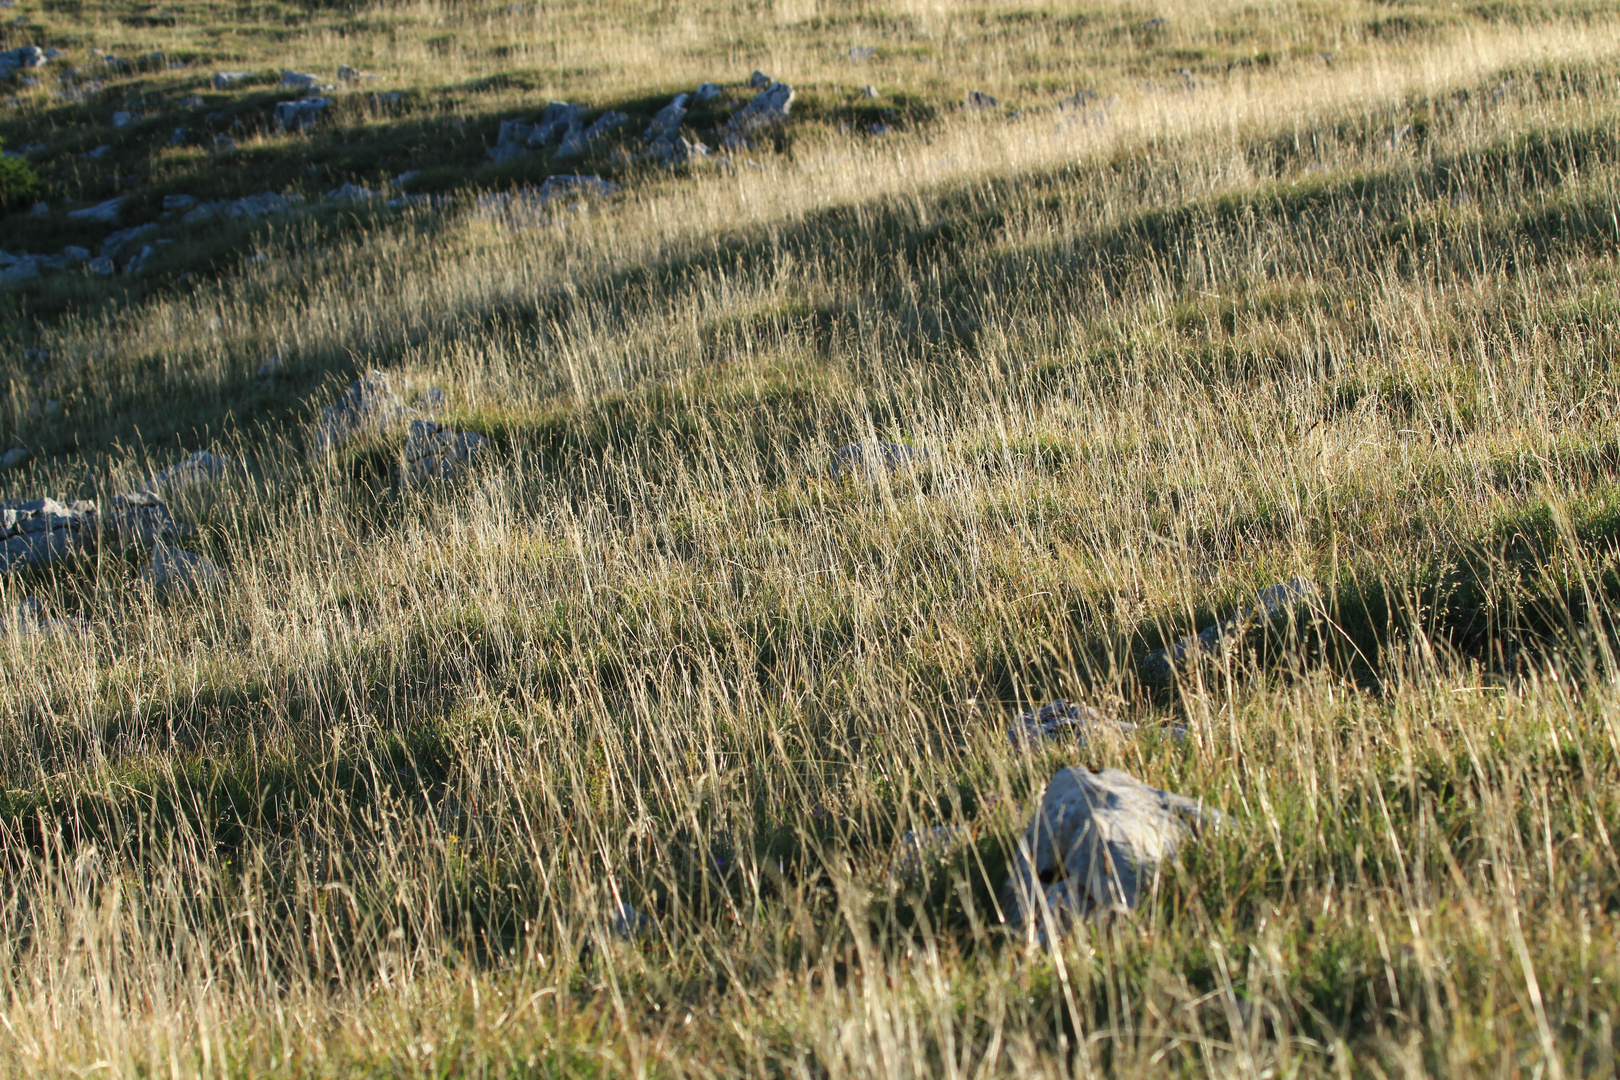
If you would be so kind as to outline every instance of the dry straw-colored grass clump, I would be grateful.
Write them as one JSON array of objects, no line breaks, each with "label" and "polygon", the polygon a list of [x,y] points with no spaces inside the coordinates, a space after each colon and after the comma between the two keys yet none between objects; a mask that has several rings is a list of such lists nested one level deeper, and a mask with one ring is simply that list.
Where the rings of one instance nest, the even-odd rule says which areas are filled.
[{"label": "dry straw-colored grass clump", "polygon": [[[110,3],[28,12],[53,31],[252,69],[354,63],[419,96],[332,139],[491,125],[554,97],[607,105],[761,68],[795,83],[807,107],[779,141],[688,172],[627,168],[620,196],[535,218],[479,211],[472,193],[523,179],[476,169],[435,208],[297,214],[199,243],[196,277],[51,283],[5,296],[3,435],[31,450],[0,494],[108,497],[202,446],[252,464],[173,500],[223,580],[166,596],[139,583],[140,557],[117,550],[0,580],[6,612],[31,596],[89,632],[0,636],[0,1068],[6,1075],[325,1076],[1612,1075],[1620,999],[1620,663],[1620,430],[1613,360],[1620,337],[1620,13],[1605,5],[1199,4],[1186,9],[806,2],[709,10],[583,5],[176,6],[172,23]],[[1112,766],[1215,807],[1228,819],[1168,866],[1139,912],[1056,935],[1007,931],[1003,882],[1035,799],[1058,767]],[[373,367],[449,395],[444,420],[492,442],[457,481],[402,487],[397,429],[317,453],[313,421],[342,385]],[[1317,582],[1323,601],[1163,683],[1144,677],[1143,658],[1296,576]],[[1018,748],[1004,734],[1013,713],[1059,696],[1089,703],[1140,730]],[[837,109],[868,82],[909,110],[887,137],[842,128]],[[831,452],[866,439],[916,447],[912,467],[831,475]],[[270,168],[327,144],[263,133],[247,149]],[[32,97],[0,115],[0,134],[58,116]],[[170,168],[225,184],[205,161],[152,156],[152,185]],[[962,109],[970,89],[999,94],[1004,108]]]}]

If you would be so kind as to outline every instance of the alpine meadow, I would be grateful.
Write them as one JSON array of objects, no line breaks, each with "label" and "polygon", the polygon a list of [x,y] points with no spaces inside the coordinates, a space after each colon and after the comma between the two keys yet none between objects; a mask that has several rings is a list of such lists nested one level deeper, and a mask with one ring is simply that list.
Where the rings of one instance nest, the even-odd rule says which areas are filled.
[{"label": "alpine meadow", "polygon": [[1495,1077],[1614,1077],[1620,999],[1620,0],[0,0],[0,1077],[219,1078]]}]

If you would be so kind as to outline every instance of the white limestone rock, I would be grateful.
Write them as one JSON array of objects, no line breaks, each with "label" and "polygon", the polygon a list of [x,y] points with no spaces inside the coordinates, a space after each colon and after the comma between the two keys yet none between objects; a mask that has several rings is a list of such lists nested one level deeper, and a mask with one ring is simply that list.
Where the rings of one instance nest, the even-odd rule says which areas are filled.
[{"label": "white limestone rock", "polygon": [[1218,825],[1222,816],[1199,801],[1155,788],[1122,771],[1110,769],[1099,772],[1070,767],[1059,772],[1048,785],[1034,819],[1022,839],[1006,889],[1011,924],[1032,926],[1044,936],[1048,930],[1061,931],[1070,921],[1134,909],[1154,889],[1162,869],[1201,829]]}]

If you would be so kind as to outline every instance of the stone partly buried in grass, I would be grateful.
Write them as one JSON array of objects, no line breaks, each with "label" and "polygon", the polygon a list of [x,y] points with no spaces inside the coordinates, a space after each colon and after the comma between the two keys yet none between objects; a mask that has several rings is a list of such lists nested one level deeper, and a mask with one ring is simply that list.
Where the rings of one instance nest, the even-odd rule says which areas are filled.
[{"label": "stone partly buried in grass", "polygon": [[1140,666],[1143,677],[1150,682],[1167,682],[1200,659],[1218,656],[1238,642],[1247,630],[1289,615],[1301,608],[1313,610],[1321,606],[1321,594],[1316,585],[1307,578],[1296,578],[1269,587],[1258,592],[1254,606],[1242,610],[1231,618],[1216,623],[1168,647],[1149,654]]},{"label": "stone partly buried in grass", "polygon": [[0,505],[0,575],[26,568],[40,567],[94,549],[99,527],[95,503],[86,501],[59,502],[49,497]]},{"label": "stone partly buried in grass", "polygon": [[411,412],[396,387],[395,380],[381,371],[373,370],[354,382],[333,405],[324,407],[316,434],[316,447],[323,452],[334,450],[343,442],[363,432],[379,433],[408,419]]},{"label": "stone partly buried in grass", "polygon": [[1157,789],[1122,771],[1110,769],[1095,773],[1083,768],[1067,768],[1057,773],[1047,786],[1034,819],[1022,838],[1005,891],[1010,924],[1030,928],[1043,939],[1051,929],[1060,932],[1075,920],[1135,909],[1155,886],[1162,869],[1201,828],[1219,826],[1223,816],[1194,799]]},{"label": "stone partly buried in grass", "polygon": [[431,480],[449,480],[489,446],[489,439],[474,432],[458,432],[429,420],[418,419],[411,422],[404,453],[405,463],[401,473],[402,484],[409,486]]},{"label": "stone partly buried in grass", "polygon": [[881,441],[867,441],[846,444],[832,454],[831,475],[836,480],[846,476],[863,475],[870,479],[881,473],[919,466],[929,461],[928,451],[896,443]]},{"label": "stone partly buried in grass", "polygon": [[290,132],[299,132],[307,130],[314,125],[330,106],[330,98],[316,97],[278,103],[274,110],[274,119],[276,127],[280,130]]},{"label": "stone partly buried in grass", "polygon": [[[1081,747],[1102,731],[1122,736],[1134,734],[1142,730],[1138,725],[1113,719],[1094,707],[1058,699],[1034,711],[1019,714],[1010,724],[1007,733],[1009,741],[1014,747],[1029,747],[1068,735]],[[1186,727],[1176,726],[1153,729],[1178,741],[1186,736]]]},{"label": "stone partly buried in grass", "polygon": [[175,595],[202,591],[218,584],[223,578],[222,572],[212,561],[201,555],[159,543],[154,546],[151,561],[142,571],[141,578],[160,595]]}]

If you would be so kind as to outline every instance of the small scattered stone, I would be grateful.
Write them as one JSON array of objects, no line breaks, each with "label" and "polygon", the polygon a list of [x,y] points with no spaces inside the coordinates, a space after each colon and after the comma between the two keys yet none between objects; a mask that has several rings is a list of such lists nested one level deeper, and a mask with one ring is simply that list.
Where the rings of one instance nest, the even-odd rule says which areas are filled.
[{"label": "small scattered stone", "polygon": [[831,476],[837,479],[860,472],[870,476],[880,471],[888,471],[915,466],[927,461],[929,457],[928,451],[892,442],[871,441],[846,444],[832,454]]},{"label": "small scattered stone", "polygon": [[7,470],[14,468],[22,464],[29,457],[29,453],[25,448],[17,447],[9,450],[0,456],[0,469]]},{"label": "small scattered stone", "polygon": [[205,101],[201,96],[195,95],[189,95],[178,102],[178,108],[189,109],[199,108],[205,105]]},{"label": "small scattered stone", "polygon": [[111,123],[114,128],[121,128],[129,125],[139,118],[133,112],[121,110],[113,113]]},{"label": "small scattered stone", "polygon": [[718,84],[711,82],[704,82],[694,91],[692,96],[699,104],[705,104],[718,98],[722,93],[722,89]]},{"label": "small scattered stone", "polygon": [[275,354],[258,366],[257,375],[261,379],[271,377],[279,370],[283,362],[282,354]]},{"label": "small scattered stone", "polygon": [[750,88],[758,90],[767,88],[772,85],[772,79],[761,71],[755,70],[751,75],[748,81]]},{"label": "small scattered stone", "polygon": [[858,64],[872,61],[877,56],[877,51],[874,47],[866,46],[854,46],[849,49],[847,54],[850,61]]},{"label": "small scattered stone", "polygon": [[306,89],[320,85],[320,80],[318,76],[284,69],[281,73],[277,88],[288,89]]},{"label": "small scattered stone", "polygon": [[42,201],[34,203],[30,211],[33,217],[48,217],[50,212],[49,203]]},{"label": "small scattered stone", "polygon": [[430,414],[435,414],[443,411],[448,405],[447,395],[442,388],[435,386],[429,388],[420,395],[415,403],[415,407]]},{"label": "small scattered stone", "polygon": [[213,88],[217,91],[227,90],[236,84],[251,77],[251,73],[244,71],[223,71],[215,74],[213,78]]},{"label": "small scattered stone", "polygon": [[70,264],[79,264],[87,261],[92,257],[89,249],[75,245],[68,245],[63,248],[62,255],[63,259]]},{"label": "small scattered stone", "polygon": [[216,152],[225,153],[231,152],[237,149],[237,140],[231,136],[222,134],[214,137],[213,146]]},{"label": "small scattered stone", "polygon": [[867,85],[861,92],[862,97],[868,99],[877,99],[880,95],[875,86]]},{"label": "small scattered stone", "polygon": [[218,583],[223,575],[214,562],[201,555],[160,543],[155,544],[151,561],[141,574],[142,579],[160,595],[173,595],[192,592],[200,592]]},{"label": "small scattered stone", "polygon": [[1025,834],[1006,888],[1010,922],[1015,926],[1035,923],[1043,938],[1048,927],[1059,930],[1073,920],[1135,909],[1154,887],[1161,869],[1202,826],[1218,826],[1222,816],[1199,801],[1151,787],[1123,771],[1110,769],[1095,773],[1083,768],[1065,768],[1050,781],[1034,819]]},{"label": "small scattered stone", "polygon": [[351,66],[346,64],[342,64],[337,68],[336,77],[340,82],[350,82],[355,81],[361,78],[361,72]]},{"label": "small scattered stone", "polygon": [[89,272],[96,275],[105,277],[110,276],[114,273],[116,268],[112,260],[106,257],[97,257],[89,261],[86,265]]},{"label": "small scattered stone", "polygon": [[162,205],[165,211],[177,211],[189,209],[197,204],[197,198],[189,194],[172,194],[164,197]]},{"label": "small scattered stone", "polygon": [[968,108],[976,110],[996,109],[1000,104],[998,99],[988,94],[975,90],[967,95],[966,104]]},{"label": "small scattered stone", "polygon": [[173,128],[169,141],[169,145],[179,145],[185,142],[188,136],[188,129],[184,126]]}]

